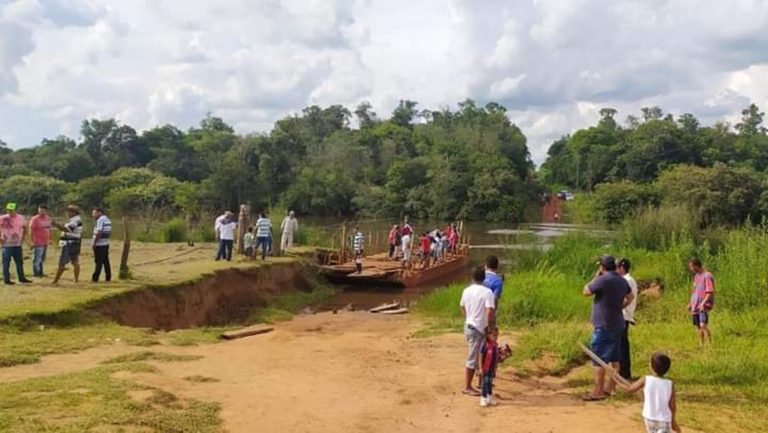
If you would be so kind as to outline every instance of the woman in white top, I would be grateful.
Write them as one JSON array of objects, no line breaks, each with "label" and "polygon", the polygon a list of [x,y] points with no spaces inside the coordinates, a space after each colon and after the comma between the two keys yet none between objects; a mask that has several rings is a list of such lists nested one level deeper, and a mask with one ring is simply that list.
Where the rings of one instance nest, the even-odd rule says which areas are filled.
[{"label": "woman in white top", "polygon": [[680,429],[676,422],[676,407],[675,392],[672,380],[663,378],[671,366],[671,360],[665,353],[657,352],[651,356],[650,365],[654,375],[648,375],[629,385],[622,381],[618,372],[614,372],[614,377],[618,385],[627,391],[633,393],[643,389],[644,401],[642,413],[648,433],[670,433],[674,431],[679,433]]}]

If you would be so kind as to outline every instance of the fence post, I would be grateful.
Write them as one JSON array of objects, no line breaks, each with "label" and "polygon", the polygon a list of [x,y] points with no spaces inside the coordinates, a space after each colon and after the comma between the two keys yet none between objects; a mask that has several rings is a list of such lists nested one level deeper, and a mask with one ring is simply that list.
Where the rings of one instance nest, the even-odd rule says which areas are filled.
[{"label": "fence post", "polygon": [[122,216],[123,235],[123,245],[121,258],[119,272],[119,279],[130,279],[131,277],[130,270],[128,264],[130,248],[130,237],[127,218],[123,217]]},{"label": "fence post", "polygon": [[244,242],[244,236],[247,230],[249,211],[249,207],[244,204],[240,205],[238,220],[238,228],[237,249],[237,253],[241,255],[245,253]]}]

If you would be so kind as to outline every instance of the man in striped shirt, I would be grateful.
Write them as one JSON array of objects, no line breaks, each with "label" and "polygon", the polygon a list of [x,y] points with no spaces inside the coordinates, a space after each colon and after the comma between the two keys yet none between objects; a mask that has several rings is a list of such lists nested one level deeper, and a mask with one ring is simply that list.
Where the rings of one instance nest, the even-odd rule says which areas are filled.
[{"label": "man in striped shirt", "polygon": [[272,226],[271,221],[267,217],[265,212],[262,212],[259,217],[255,225],[256,229],[256,235],[257,239],[256,250],[258,250],[261,246],[262,256],[262,260],[266,260],[267,251],[270,246],[270,242]]},{"label": "man in striped shirt", "polygon": [[103,268],[105,274],[105,281],[111,281],[111,268],[109,260],[109,241],[111,234],[111,221],[104,213],[103,208],[94,208],[92,212],[92,216],[95,220],[93,235],[93,249],[95,265],[95,269],[92,278],[92,282],[98,282]]},{"label": "man in striped shirt", "polygon": [[64,271],[67,264],[72,262],[74,269],[74,280],[76,284],[79,280],[80,270],[79,257],[81,249],[81,240],[83,228],[83,224],[80,215],[80,209],[76,206],[70,204],[67,208],[67,212],[69,219],[65,225],[60,224],[55,221],[51,223],[62,231],[61,232],[59,244],[61,248],[61,252],[59,260],[59,266],[52,284],[56,285]]},{"label": "man in striped shirt", "polygon": [[358,228],[355,228],[355,233],[353,242],[353,246],[355,257],[355,265],[358,273],[362,273],[362,259],[364,248],[364,236],[361,231],[358,230]]}]

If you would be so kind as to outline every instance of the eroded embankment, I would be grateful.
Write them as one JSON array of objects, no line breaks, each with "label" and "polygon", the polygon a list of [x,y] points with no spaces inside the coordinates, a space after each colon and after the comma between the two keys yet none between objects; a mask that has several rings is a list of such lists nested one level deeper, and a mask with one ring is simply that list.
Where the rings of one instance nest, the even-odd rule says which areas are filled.
[{"label": "eroded embankment", "polygon": [[208,325],[215,325],[243,321],[254,310],[265,306],[278,295],[296,291],[311,292],[316,285],[315,277],[311,269],[299,263],[269,265],[245,269],[232,269],[222,270],[193,283],[186,283],[165,287],[149,287],[119,295],[105,300],[92,307],[91,310],[106,316],[123,325],[168,330]]}]

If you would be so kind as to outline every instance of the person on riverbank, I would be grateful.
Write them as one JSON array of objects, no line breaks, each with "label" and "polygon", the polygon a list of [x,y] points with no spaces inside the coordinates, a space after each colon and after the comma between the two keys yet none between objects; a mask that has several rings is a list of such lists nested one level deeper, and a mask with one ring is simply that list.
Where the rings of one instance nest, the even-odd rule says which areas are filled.
[{"label": "person on riverbank", "polygon": [[499,264],[498,256],[492,255],[486,258],[485,265],[485,278],[483,285],[492,291],[494,297],[496,313],[498,310],[499,302],[503,292],[504,279],[498,274]]},{"label": "person on riverbank", "polygon": [[698,332],[700,339],[700,343],[703,345],[711,342],[711,332],[708,326],[709,322],[709,313],[714,308],[715,282],[713,275],[703,267],[701,260],[697,258],[692,258],[688,264],[690,271],[694,273],[693,282],[693,289],[688,307],[692,317],[692,322]]},{"label": "person on riverbank", "polygon": [[4,284],[9,285],[16,284],[11,280],[10,271],[10,261],[14,261],[16,268],[19,283],[31,283],[32,281],[26,278],[23,267],[23,243],[26,234],[24,218],[16,212],[17,208],[16,203],[8,203],[5,208],[6,214],[0,217],[0,243],[2,246],[2,267]]},{"label": "person on riverbank", "polygon": [[[653,375],[648,375],[629,385],[624,384],[617,380],[620,387],[628,392],[633,393],[643,390],[644,399],[642,414],[648,433],[669,433],[673,431],[679,433],[680,429],[676,421],[676,396],[673,382],[664,377],[671,367],[671,361],[668,356],[657,351],[651,356],[650,365]],[[613,375],[619,375],[615,371]]]},{"label": "person on riverbank", "polygon": [[[593,297],[592,321],[593,329],[591,350],[606,363],[610,364],[615,370],[619,369],[621,338],[625,324],[622,311],[634,298],[628,282],[616,272],[617,266],[614,256],[601,256],[599,263],[599,269],[594,279],[583,288],[583,296]],[[594,362],[595,383],[593,391],[582,398],[586,401],[595,401],[604,400],[607,394],[613,393],[615,386],[615,381],[611,379],[605,384],[605,369]]]},{"label": "person on riverbank", "polygon": [[295,213],[292,209],[287,216],[283,220],[281,224],[281,246],[280,253],[283,254],[289,249],[293,248],[294,242],[294,237],[298,229],[298,222]]},{"label": "person on riverbank", "polygon": [[47,206],[43,205],[39,205],[37,215],[30,219],[29,227],[31,242],[30,244],[33,252],[33,276],[39,278],[44,277],[43,267],[47,253],[47,249],[51,241],[51,233],[52,225]]},{"label": "person on riverbank", "polygon": [[81,250],[81,245],[83,226],[79,207],[70,204],[67,208],[68,222],[63,225],[54,221],[51,223],[61,231],[59,243],[60,249],[59,265],[52,284],[56,285],[63,273],[67,264],[72,263],[74,270],[74,282],[79,283],[80,269],[79,257]]},{"label": "person on riverbank", "polygon": [[484,332],[493,314],[495,305],[492,293],[482,284],[485,278],[485,267],[479,266],[474,269],[472,275],[472,284],[463,290],[460,302],[460,309],[465,320],[464,327],[464,333],[468,346],[468,354],[465,364],[465,383],[464,394],[475,396],[481,396],[481,392],[472,386],[472,381],[477,368],[481,347],[485,339]]},{"label": "person on riverbank", "polygon": [[450,242],[451,250],[452,254],[457,254],[458,252],[458,244],[460,236],[456,223],[452,223],[451,226],[451,232],[449,240]]},{"label": "person on riverbank", "polygon": [[622,333],[621,344],[620,371],[620,375],[627,380],[631,380],[631,357],[629,337],[628,333],[630,326],[635,326],[635,314],[637,303],[638,291],[638,287],[637,283],[630,273],[631,267],[630,261],[626,258],[621,258],[618,262],[617,270],[618,274],[626,280],[631,290],[633,297],[632,301],[624,308],[622,312],[625,320],[625,327]]},{"label": "person on riverbank", "polygon": [[219,222],[217,231],[218,232],[219,245],[215,261],[224,260],[231,261],[235,237],[235,233],[238,224],[232,212],[228,211],[225,214],[225,218]]},{"label": "person on riverbank", "polygon": [[265,261],[268,252],[270,248],[270,239],[272,230],[272,226],[271,222],[267,216],[266,212],[262,212],[259,217],[256,223],[256,235],[257,241],[256,248],[257,252],[261,247],[261,253],[262,261]]},{"label": "person on riverbank", "polygon": [[95,267],[92,277],[92,282],[98,282],[103,269],[105,276],[105,282],[111,282],[111,267],[109,259],[109,249],[112,226],[111,220],[106,216],[102,208],[97,208],[92,209],[92,216],[95,220],[92,245],[94,257]]},{"label": "person on riverbank", "polygon": [[498,336],[499,332],[498,328],[494,325],[488,325],[485,331],[485,340],[480,351],[480,363],[482,374],[481,397],[480,404],[482,407],[489,406],[495,406],[497,403],[493,394],[493,381],[495,377],[499,358]]}]

